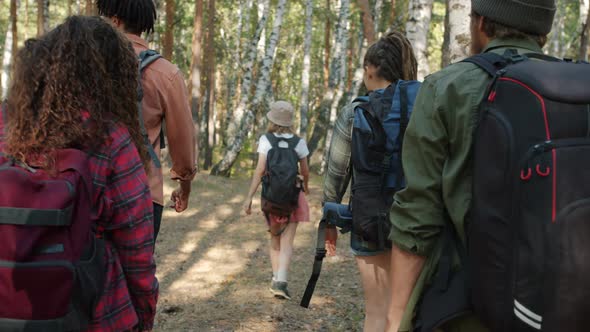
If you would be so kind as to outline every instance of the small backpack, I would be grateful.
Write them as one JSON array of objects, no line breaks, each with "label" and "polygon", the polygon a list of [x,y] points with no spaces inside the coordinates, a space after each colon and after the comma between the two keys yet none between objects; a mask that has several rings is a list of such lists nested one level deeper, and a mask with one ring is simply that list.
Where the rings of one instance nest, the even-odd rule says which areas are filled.
[{"label": "small backpack", "polygon": [[[0,330],[17,331],[78,331],[85,328],[91,320],[98,301],[103,292],[106,275],[105,248],[103,240],[96,238],[94,230],[95,218],[92,203],[92,182],[88,167],[88,154],[71,148],[57,151],[55,172],[49,172],[20,163],[0,152],[0,181],[2,188],[0,192]],[[0,132],[4,124],[0,115]]]},{"label": "small backpack", "polygon": [[466,60],[479,66],[494,78],[481,105],[474,146],[473,198],[468,227],[468,266],[472,289],[472,300],[475,310],[484,323],[494,331],[561,331],[576,332],[587,331],[590,324],[590,286],[590,168],[590,64],[561,61],[538,54],[518,55],[510,49],[504,56],[488,52]]},{"label": "small backpack", "polygon": [[354,102],[358,104],[355,108],[354,114],[352,138],[352,190],[351,204],[353,219],[352,231],[366,240],[378,244],[380,248],[390,247],[388,236],[390,231],[389,210],[393,202],[394,193],[405,186],[401,157],[403,138],[420,84],[416,81],[404,81],[400,80],[397,84],[391,85],[384,90],[375,91],[368,96],[356,98]]},{"label": "small backpack", "polygon": [[[161,168],[161,162],[154,148],[149,139],[143,118],[142,105],[144,94],[142,84],[144,70],[150,65],[162,57],[160,54],[153,50],[144,50],[139,55],[139,73],[138,96],[138,107],[140,123],[140,129],[149,153],[150,157],[156,168]],[[165,148],[165,137],[162,126],[159,136],[159,140],[160,148]]]},{"label": "small backpack", "polygon": [[302,189],[298,177],[298,165],[299,159],[295,149],[301,139],[295,135],[291,138],[284,138],[278,137],[271,133],[265,134],[272,147],[267,156],[266,172],[262,180],[262,209],[265,214],[270,214],[283,217],[288,217],[297,209],[299,194]]}]

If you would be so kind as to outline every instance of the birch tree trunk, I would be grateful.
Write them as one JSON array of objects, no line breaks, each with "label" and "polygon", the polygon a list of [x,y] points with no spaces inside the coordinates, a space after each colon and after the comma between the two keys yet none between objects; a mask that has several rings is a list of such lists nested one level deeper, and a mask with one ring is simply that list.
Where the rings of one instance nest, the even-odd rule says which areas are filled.
[{"label": "birch tree trunk", "polygon": [[162,53],[163,57],[169,60],[172,60],[174,43],[174,27],[175,5],[175,0],[166,0],[165,6],[165,13],[166,11],[165,20],[165,33],[163,43],[163,51]]},{"label": "birch tree trunk", "polygon": [[383,15],[382,16],[383,6],[383,0],[375,0],[374,5],[372,11],[372,16],[374,23],[375,39],[380,38],[381,34],[382,36],[381,29],[381,22]]},{"label": "birch tree trunk", "polygon": [[[201,51],[202,47],[201,43],[202,37],[203,2],[204,0],[195,0],[195,14],[193,30],[192,49],[190,90],[191,92],[191,109],[193,121],[195,129],[195,136],[200,138],[199,113],[199,105],[201,97],[201,75],[202,53]],[[198,149],[195,150],[196,156],[200,155]]]},{"label": "birch tree trunk", "polygon": [[445,39],[443,44],[442,61],[442,66],[445,67],[452,63],[457,62],[469,56],[471,39],[470,32],[470,21],[469,16],[471,12],[471,5],[470,0],[447,0],[446,4],[447,10],[445,21]]},{"label": "birch tree trunk", "polygon": [[299,129],[300,136],[305,138],[307,134],[309,99],[310,82],[311,60],[312,30],[313,0],[307,0],[306,9],[306,23],[304,45],[304,54],[303,61],[302,82],[301,99],[300,116],[300,131]]},{"label": "birch tree trunk", "polygon": [[[14,38],[13,32],[14,30],[13,25],[15,20],[11,18],[6,34],[3,56],[2,67],[1,84],[3,88],[2,93],[2,100],[6,99],[10,84],[10,72],[12,63],[13,53],[17,50],[13,49],[14,45],[13,36]],[[11,4],[15,0],[11,0]]]},{"label": "birch tree trunk", "polygon": [[12,50],[15,54],[18,49],[18,16],[17,12],[18,8],[18,0],[11,0],[10,3],[10,22],[12,33]]},{"label": "birch tree trunk", "polygon": [[581,16],[586,20],[582,28],[581,39],[580,47],[578,56],[579,60],[588,61],[588,49],[590,29],[590,7],[586,2],[586,7],[581,6],[580,11],[586,10],[586,14],[584,18],[581,14]]},{"label": "birch tree trunk", "polygon": [[326,9],[327,15],[325,27],[324,44],[324,65],[323,69],[324,79],[324,90],[327,90],[329,86],[330,68],[330,63],[331,53],[330,55],[331,47],[331,0],[326,0]]},{"label": "birch tree trunk", "polygon": [[406,33],[408,40],[412,43],[418,64],[418,79],[423,80],[430,72],[427,53],[428,41],[428,34],[430,26],[433,4],[433,0],[410,0],[409,3],[408,16],[408,20],[406,24]]},{"label": "birch tree trunk", "polygon": [[215,0],[209,0],[207,32],[207,55],[205,68],[207,72],[206,77],[207,87],[203,113],[205,128],[205,148],[204,169],[207,170],[211,167],[214,143],[214,138],[215,130],[213,122],[214,116],[215,86],[215,17],[216,13],[215,6]]},{"label": "birch tree trunk", "polygon": [[[270,9],[270,0],[264,0],[264,10],[262,15],[259,19],[254,35],[248,47],[246,54],[246,58],[243,62],[242,68],[243,76],[241,86],[241,98],[233,114],[229,114],[233,117],[228,123],[227,136],[227,146],[233,146],[237,133],[240,128],[246,110],[253,79],[253,68],[258,56],[257,47],[262,33],[266,25]],[[232,167],[230,165],[223,167]]]},{"label": "birch tree trunk", "polygon": [[273,29],[268,42],[257,83],[254,98],[247,109],[233,144],[229,146],[223,158],[212,170],[211,174],[229,176],[231,169],[243,147],[243,144],[248,132],[251,130],[255,115],[254,110],[258,110],[265,101],[264,96],[268,93],[268,89],[271,87],[270,76],[274,62],[276,48],[278,44],[287,0],[279,0],[273,24]]},{"label": "birch tree trunk", "polygon": [[[566,11],[564,0],[556,4],[557,8],[551,31],[548,42],[545,48],[546,52],[550,55],[557,57],[562,57],[567,44],[569,44],[564,35],[565,29],[565,9]],[[582,27],[586,20],[582,22],[580,19],[580,24]],[[580,5],[583,2],[589,0],[580,0]]]},{"label": "birch tree trunk", "polygon": [[344,78],[341,73],[346,60],[344,54],[346,47],[346,29],[348,18],[350,4],[349,0],[340,0],[340,6],[338,23],[336,29],[335,41],[332,50],[332,57],[331,62],[329,83],[319,108],[318,113],[318,118],[314,127],[313,133],[309,141],[309,145],[310,156],[316,151],[322,138],[326,136],[331,128],[331,113],[334,100],[336,96],[336,88]]},{"label": "birch tree trunk", "polygon": [[362,13],[363,32],[369,44],[373,44],[375,40],[375,33],[376,29],[375,27],[376,21],[374,21],[372,16],[370,7],[369,0],[357,0],[357,3]]}]

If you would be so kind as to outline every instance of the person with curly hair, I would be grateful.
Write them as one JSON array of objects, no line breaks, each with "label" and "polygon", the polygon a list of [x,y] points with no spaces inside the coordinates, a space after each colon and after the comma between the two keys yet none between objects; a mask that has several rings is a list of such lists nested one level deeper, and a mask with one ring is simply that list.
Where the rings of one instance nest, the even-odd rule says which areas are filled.
[{"label": "person with curly hair", "polygon": [[106,22],[97,17],[79,17],[73,16],[41,38],[28,40],[16,56],[12,79],[5,110],[5,118],[0,117],[0,132],[4,131],[4,140],[0,140],[0,150],[25,164],[32,158],[39,167],[51,171],[57,163],[57,150],[75,148],[87,153],[93,186],[91,194],[93,206],[98,210],[96,233],[106,242],[106,279],[104,290],[96,304],[88,331],[147,331],[152,329],[158,295],[158,282],[155,275],[153,212],[146,171],[150,161],[139,125],[137,98],[138,74],[136,57],[128,41]]}]

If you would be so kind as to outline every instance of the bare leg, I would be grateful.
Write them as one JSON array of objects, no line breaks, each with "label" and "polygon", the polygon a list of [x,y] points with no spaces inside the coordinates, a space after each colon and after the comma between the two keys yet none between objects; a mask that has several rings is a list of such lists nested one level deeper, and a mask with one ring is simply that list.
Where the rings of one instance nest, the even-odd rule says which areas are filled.
[{"label": "bare leg", "polygon": [[364,293],[365,303],[365,309],[364,332],[381,332],[385,331],[386,324],[386,320],[388,312],[390,288],[389,276],[390,270],[390,261],[391,251],[375,256],[357,256],[356,259],[361,276]]},{"label": "bare leg", "polygon": [[278,276],[277,281],[281,281],[286,282],[287,280],[289,267],[293,251],[293,244],[296,231],[298,223],[289,223],[284,231],[280,236],[280,249],[278,269]]},{"label": "bare leg", "polygon": [[271,234],[270,243],[270,255],[271,263],[273,274],[273,278],[276,278],[278,272],[279,264],[280,245],[281,241],[279,236],[275,236]]}]

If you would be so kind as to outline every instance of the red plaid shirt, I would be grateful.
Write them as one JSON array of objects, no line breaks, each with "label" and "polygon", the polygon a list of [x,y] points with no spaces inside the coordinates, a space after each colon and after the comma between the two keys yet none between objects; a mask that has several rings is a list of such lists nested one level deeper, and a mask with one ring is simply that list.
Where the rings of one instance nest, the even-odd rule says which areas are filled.
[{"label": "red plaid shirt", "polygon": [[100,208],[99,228],[107,242],[107,280],[106,289],[96,308],[94,320],[88,331],[123,331],[130,330],[137,326],[143,330],[152,330],[158,295],[158,282],[155,275],[156,267],[153,256],[154,246],[153,207],[147,177],[137,151],[126,128],[116,125],[110,133],[111,144],[102,148],[98,153],[93,154],[90,163],[90,168],[95,188],[94,198]]},{"label": "red plaid shirt", "polygon": [[[137,329],[152,330],[158,295],[158,282],[155,275],[156,267],[153,255],[154,246],[153,233],[153,208],[146,174],[136,149],[126,128],[116,124],[110,131],[110,144],[103,146],[98,152],[91,155],[90,162],[90,171],[93,177],[94,191],[94,206],[99,208],[99,218],[98,227],[107,243],[107,272],[105,290],[97,305],[92,323],[87,331],[124,331]],[[3,144],[3,121],[0,113],[0,151]]]}]

